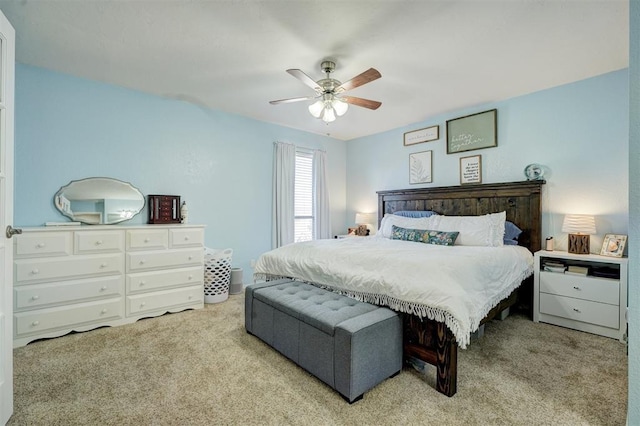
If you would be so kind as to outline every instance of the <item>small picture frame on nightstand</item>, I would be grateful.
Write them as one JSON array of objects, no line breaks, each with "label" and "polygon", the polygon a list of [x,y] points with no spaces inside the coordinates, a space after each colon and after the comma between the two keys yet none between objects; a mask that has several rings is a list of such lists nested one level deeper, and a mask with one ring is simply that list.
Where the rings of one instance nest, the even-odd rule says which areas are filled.
[{"label": "small picture frame on nightstand", "polygon": [[622,257],[626,243],[627,235],[617,234],[606,234],[604,238],[601,250],[600,255],[606,256],[617,257]]}]

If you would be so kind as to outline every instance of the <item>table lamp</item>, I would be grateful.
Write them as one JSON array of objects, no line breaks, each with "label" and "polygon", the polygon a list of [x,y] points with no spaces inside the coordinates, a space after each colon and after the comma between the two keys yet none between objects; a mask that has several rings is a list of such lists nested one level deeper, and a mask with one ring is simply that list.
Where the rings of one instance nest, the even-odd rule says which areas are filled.
[{"label": "table lamp", "polygon": [[562,227],[562,232],[568,232],[568,252],[576,254],[590,254],[590,235],[596,233],[595,221],[594,216],[584,215],[569,214],[565,215]]}]

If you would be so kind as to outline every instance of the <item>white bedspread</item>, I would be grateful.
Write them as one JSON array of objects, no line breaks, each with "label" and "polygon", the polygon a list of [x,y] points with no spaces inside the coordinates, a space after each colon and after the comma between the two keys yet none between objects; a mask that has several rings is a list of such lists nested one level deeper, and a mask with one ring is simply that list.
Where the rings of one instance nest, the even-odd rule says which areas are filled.
[{"label": "white bedspread", "polygon": [[289,277],[319,285],[373,304],[388,306],[392,309],[443,322],[450,328],[461,348],[465,348],[470,339],[470,334],[478,328],[480,322],[492,308],[519,286],[522,280],[533,273],[533,256],[526,248],[517,246],[487,247],[453,246],[441,246],[382,238],[370,237],[321,240],[287,245],[263,254],[256,263],[254,272],[257,279],[268,277]]}]

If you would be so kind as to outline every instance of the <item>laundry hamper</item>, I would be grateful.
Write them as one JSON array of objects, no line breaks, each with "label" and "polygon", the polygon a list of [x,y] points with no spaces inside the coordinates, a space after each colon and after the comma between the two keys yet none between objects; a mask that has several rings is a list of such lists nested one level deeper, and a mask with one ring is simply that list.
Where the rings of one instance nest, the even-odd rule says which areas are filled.
[{"label": "laundry hamper", "polygon": [[232,249],[215,249],[205,248],[204,295],[204,303],[219,303],[227,300],[229,294],[230,276],[231,278]]}]

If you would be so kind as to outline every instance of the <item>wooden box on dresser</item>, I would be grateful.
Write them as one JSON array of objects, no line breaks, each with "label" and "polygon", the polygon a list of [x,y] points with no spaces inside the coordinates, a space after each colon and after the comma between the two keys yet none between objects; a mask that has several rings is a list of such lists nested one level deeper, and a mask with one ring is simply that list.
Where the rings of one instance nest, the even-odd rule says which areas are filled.
[{"label": "wooden box on dresser", "polygon": [[84,331],[103,326],[115,326],[134,322],[142,318],[189,309],[198,309],[204,307],[204,225],[154,225],[112,226],[68,226],[33,228],[24,228],[22,234],[14,237],[14,347],[22,346],[36,339],[61,336],[72,331]]},{"label": "wooden box on dresser", "polygon": [[[627,291],[628,259],[589,254],[587,255],[575,254],[559,251],[540,251],[535,253],[534,278],[534,322],[544,322],[617,339],[625,343],[627,336]],[[542,264],[549,261],[561,263],[566,266],[576,266],[588,269],[588,275],[578,275],[569,273],[545,271]]]}]

